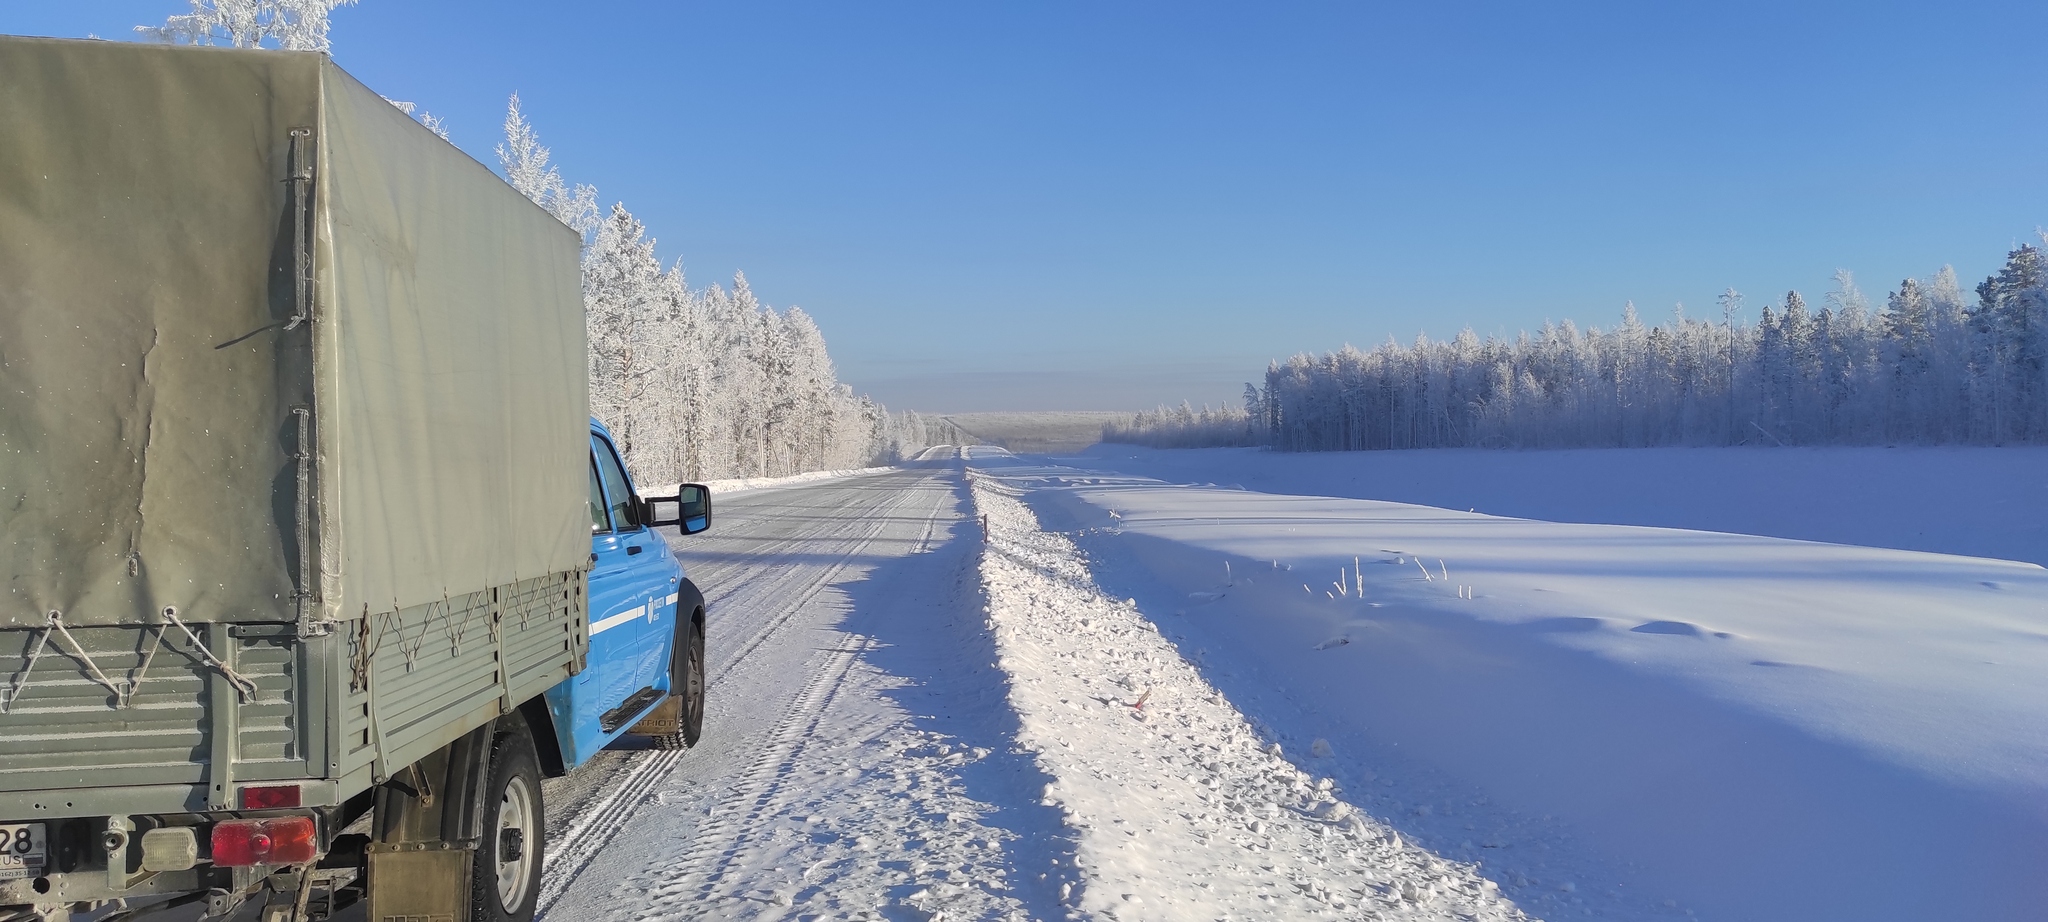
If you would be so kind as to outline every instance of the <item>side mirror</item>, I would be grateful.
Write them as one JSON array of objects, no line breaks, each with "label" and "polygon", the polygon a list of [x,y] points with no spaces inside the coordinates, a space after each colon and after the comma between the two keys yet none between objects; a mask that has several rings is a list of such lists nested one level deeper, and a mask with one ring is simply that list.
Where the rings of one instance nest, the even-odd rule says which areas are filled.
[{"label": "side mirror", "polygon": [[[711,500],[709,487],[699,484],[682,484],[676,496],[643,498],[640,502],[643,521],[650,526],[676,526],[685,535],[696,534],[709,530],[711,518]],[[673,504],[676,508],[674,513],[666,514],[658,507]]]}]

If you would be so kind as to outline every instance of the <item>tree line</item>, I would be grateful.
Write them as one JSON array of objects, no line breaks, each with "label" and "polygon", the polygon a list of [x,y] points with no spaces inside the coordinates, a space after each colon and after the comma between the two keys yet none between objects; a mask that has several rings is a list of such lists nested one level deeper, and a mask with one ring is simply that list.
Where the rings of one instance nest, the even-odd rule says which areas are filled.
[{"label": "tree line", "polygon": [[2026,444],[2048,442],[2048,262],[2039,246],[2021,245],[1968,297],[1949,267],[1926,279],[1906,279],[1874,310],[1846,270],[1816,312],[1796,290],[1763,307],[1754,323],[1742,320],[1744,296],[1730,288],[1719,297],[1720,318],[1688,317],[1681,305],[1667,322],[1646,326],[1630,303],[1616,327],[1580,329],[1568,320],[1508,339],[1478,337],[1468,328],[1447,342],[1420,337],[1406,347],[1391,339],[1374,349],[1298,355],[1268,366],[1263,384],[1246,384],[1243,408],[1161,408],[1105,428],[1104,440],[1170,447],[1259,444],[1290,451],[1463,447],[1549,448],[1702,445]]}]

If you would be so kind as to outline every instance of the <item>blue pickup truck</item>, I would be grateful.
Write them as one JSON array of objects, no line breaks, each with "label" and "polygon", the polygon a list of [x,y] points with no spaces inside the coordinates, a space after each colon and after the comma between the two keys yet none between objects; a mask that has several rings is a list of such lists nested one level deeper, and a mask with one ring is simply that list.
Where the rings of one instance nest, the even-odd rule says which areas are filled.
[{"label": "blue pickup truck", "polygon": [[481,920],[526,919],[533,912],[543,855],[544,807],[538,778],[562,776],[628,733],[649,736],[657,748],[680,749],[697,743],[703,723],[706,601],[657,529],[672,526],[685,536],[710,528],[711,502],[708,487],[684,483],[674,496],[648,497],[637,492],[605,425],[591,419],[588,512],[592,547],[588,576],[588,655],[584,669],[545,692],[548,734],[532,732],[540,716],[526,707],[519,726],[500,730],[488,765],[474,875],[472,917]]},{"label": "blue pickup truck", "polygon": [[[705,600],[656,528],[675,525],[684,536],[704,531],[710,524],[710,495],[703,485],[683,485],[677,497],[640,498],[603,425],[593,418],[591,441],[592,463],[589,506],[592,537],[592,570],[589,577],[589,664],[579,675],[547,692],[564,769],[573,768],[629,730],[652,736],[659,748],[684,748],[697,742],[703,716]],[[673,503],[677,509],[666,517],[658,510]],[[656,704],[664,704],[664,712],[647,713]]]}]

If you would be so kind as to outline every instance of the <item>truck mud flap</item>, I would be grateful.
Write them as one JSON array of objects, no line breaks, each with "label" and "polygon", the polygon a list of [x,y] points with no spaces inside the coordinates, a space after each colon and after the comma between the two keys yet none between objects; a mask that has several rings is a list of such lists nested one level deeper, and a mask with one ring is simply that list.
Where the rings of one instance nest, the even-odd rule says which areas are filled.
[{"label": "truck mud flap", "polygon": [[471,868],[475,850],[438,842],[428,843],[371,844],[367,853],[369,877],[373,884],[369,889],[369,917],[372,922],[466,922],[469,913]]},{"label": "truck mud flap", "polygon": [[677,695],[670,695],[629,729],[629,733],[652,736],[673,736],[681,733],[680,721],[682,697]]}]

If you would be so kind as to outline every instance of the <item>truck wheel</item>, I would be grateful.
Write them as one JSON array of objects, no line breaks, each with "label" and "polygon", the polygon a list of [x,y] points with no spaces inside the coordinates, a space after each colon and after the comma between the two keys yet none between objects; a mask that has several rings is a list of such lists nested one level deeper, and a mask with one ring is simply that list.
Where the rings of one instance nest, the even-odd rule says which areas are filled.
[{"label": "truck wheel", "polygon": [[677,732],[653,736],[654,748],[666,750],[683,749],[694,746],[701,737],[705,696],[704,639],[702,628],[692,620],[679,633],[671,679],[675,696],[681,700],[676,702]]},{"label": "truck wheel", "polygon": [[482,799],[483,834],[476,850],[472,878],[471,921],[476,922],[530,922],[534,915],[541,874],[544,845],[544,816],[539,766],[530,732],[523,723],[515,723],[510,731],[499,734],[494,741],[487,784]]},{"label": "truck wheel", "polygon": [[685,743],[690,746],[695,746],[701,738],[706,692],[706,682],[704,664],[704,633],[700,624],[693,622],[684,688],[685,696],[681,709],[681,734]]}]

